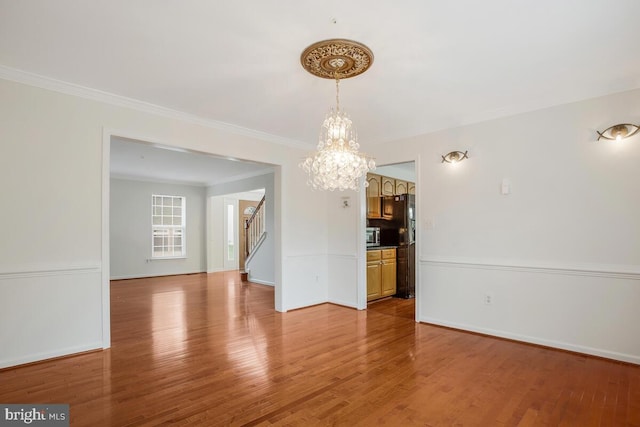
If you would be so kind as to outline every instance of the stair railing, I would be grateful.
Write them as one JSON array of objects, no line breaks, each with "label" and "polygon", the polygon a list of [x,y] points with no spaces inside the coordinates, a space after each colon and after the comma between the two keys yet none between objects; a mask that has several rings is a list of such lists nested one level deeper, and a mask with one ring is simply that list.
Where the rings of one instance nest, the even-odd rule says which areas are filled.
[{"label": "stair railing", "polygon": [[245,231],[245,256],[248,258],[260,241],[260,240],[265,232],[265,221],[264,206],[265,198],[264,195],[250,218],[246,220],[244,225]]}]

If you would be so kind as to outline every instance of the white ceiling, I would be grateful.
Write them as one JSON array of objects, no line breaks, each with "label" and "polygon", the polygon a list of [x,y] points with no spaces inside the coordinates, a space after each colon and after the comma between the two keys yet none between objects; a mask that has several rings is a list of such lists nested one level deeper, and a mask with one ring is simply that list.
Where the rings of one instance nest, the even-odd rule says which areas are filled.
[{"label": "white ceiling", "polygon": [[341,102],[356,124],[364,151],[371,144],[640,87],[640,57],[638,53],[640,0],[465,0],[449,1],[405,0],[373,2],[367,0],[308,2],[297,0],[250,0],[244,1],[176,0],[0,0],[0,65],[131,98],[306,144],[315,145],[321,121],[334,100],[334,82],[309,75],[301,66],[298,58],[306,46],[327,38],[350,38],[368,44],[376,57],[369,72],[342,82]]},{"label": "white ceiling", "polygon": [[272,165],[225,159],[205,154],[192,152],[120,138],[113,138],[111,142],[110,160],[110,171],[112,177],[117,178],[156,181],[194,185],[205,186],[238,180],[267,173],[273,171]]}]

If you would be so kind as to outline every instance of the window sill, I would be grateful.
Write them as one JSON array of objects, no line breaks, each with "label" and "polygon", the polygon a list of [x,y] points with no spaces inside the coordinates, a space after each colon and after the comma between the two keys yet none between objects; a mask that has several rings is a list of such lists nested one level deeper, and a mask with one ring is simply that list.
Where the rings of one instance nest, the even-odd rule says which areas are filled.
[{"label": "window sill", "polygon": [[154,257],[147,259],[147,263],[148,262],[159,260],[168,260],[183,259],[187,259],[187,257],[185,256],[169,256],[167,257]]}]

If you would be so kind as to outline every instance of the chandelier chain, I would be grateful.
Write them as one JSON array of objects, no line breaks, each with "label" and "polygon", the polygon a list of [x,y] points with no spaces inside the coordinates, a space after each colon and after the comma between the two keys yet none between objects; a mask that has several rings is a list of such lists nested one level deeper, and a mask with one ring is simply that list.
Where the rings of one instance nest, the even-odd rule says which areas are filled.
[{"label": "chandelier chain", "polygon": [[337,69],[335,73],[336,87],[336,108],[338,112],[340,110],[339,97],[339,77]]}]

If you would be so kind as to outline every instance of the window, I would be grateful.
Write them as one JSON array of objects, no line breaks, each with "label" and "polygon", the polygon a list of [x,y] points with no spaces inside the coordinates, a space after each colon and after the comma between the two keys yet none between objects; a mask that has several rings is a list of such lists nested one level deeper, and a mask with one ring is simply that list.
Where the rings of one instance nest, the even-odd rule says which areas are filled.
[{"label": "window", "polygon": [[152,258],[184,257],[186,255],[185,236],[185,198],[181,196],[152,195]]}]

